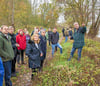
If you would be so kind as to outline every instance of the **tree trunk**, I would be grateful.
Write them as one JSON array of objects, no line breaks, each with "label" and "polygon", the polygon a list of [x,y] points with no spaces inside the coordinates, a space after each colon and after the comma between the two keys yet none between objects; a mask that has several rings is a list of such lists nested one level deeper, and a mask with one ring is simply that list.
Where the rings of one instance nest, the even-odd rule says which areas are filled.
[{"label": "tree trunk", "polygon": [[95,29],[92,28],[92,26],[91,24],[90,30],[88,34],[91,38],[95,37],[98,33],[98,32],[100,25],[100,12],[99,10],[99,14],[95,23],[94,26]]},{"label": "tree trunk", "polygon": [[92,0],[92,28],[95,29],[94,24],[95,26],[95,0]]},{"label": "tree trunk", "polygon": [[12,0],[12,25],[14,28],[15,30],[14,21],[14,0]]}]

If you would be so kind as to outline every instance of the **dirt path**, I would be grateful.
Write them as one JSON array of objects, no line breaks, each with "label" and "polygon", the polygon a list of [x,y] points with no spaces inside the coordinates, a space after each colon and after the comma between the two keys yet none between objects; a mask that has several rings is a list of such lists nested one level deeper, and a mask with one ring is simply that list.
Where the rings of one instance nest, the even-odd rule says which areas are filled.
[{"label": "dirt path", "polygon": [[[28,67],[28,57],[25,57],[25,62],[27,64],[21,65],[21,67],[18,67],[18,64],[17,64],[17,70],[19,73],[17,74],[17,77],[14,77],[12,78],[13,86],[34,86],[33,84],[34,84],[34,82],[31,80],[31,69],[29,69],[29,67]],[[50,45],[48,49],[50,49],[49,52],[47,52],[47,58],[46,57],[45,64],[44,64],[44,68],[48,64],[48,61],[52,60],[52,54],[51,53],[52,53],[52,49],[50,48]],[[62,36],[60,36],[61,37],[59,41],[60,44],[63,39],[63,37]],[[61,35],[61,34],[60,34]],[[36,80],[35,80],[36,81]],[[36,82],[35,83],[36,83]]]}]

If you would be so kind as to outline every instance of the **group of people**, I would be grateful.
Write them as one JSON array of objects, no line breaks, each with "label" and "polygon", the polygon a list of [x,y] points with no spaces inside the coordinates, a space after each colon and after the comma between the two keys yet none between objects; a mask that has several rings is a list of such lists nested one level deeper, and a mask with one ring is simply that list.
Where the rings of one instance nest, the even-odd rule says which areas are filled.
[{"label": "group of people", "polygon": [[[52,57],[54,57],[54,53],[57,47],[60,48],[60,52],[62,55],[63,51],[62,47],[59,43],[59,31],[58,33],[57,28],[54,28],[52,32],[50,28],[49,28],[47,33],[46,30],[47,29],[35,27],[30,36],[28,31],[25,27],[24,31],[23,29],[19,29],[17,33],[15,35],[14,30],[15,29],[11,26],[2,25],[0,29],[0,86],[2,86],[3,82],[3,75],[5,79],[5,86],[12,86],[12,84],[11,79],[10,81],[11,76],[16,76],[17,71],[16,70],[16,60],[18,64],[19,64],[25,64],[24,60],[25,56],[25,54],[28,58],[29,69],[30,67],[32,70],[31,79],[34,79],[34,74],[43,70],[43,64],[46,57],[47,45],[47,39],[49,44],[52,48]],[[84,35],[86,31],[86,29],[85,24],[82,24],[82,27],[79,27],[79,25],[76,21],[74,24],[74,35],[72,32],[72,28],[64,30],[61,31],[64,32],[64,35],[66,39],[65,42],[67,42],[67,38],[75,40],[74,41],[73,46],[70,56],[71,57],[67,60],[70,61],[73,56],[74,53],[77,48],[78,50],[78,60],[82,59],[81,58],[81,55],[82,49],[84,45]],[[21,59],[21,63],[20,63],[20,59]],[[67,32],[68,31],[70,32]]]},{"label": "group of people", "polygon": [[[58,33],[56,28],[53,29],[53,33],[49,27],[48,33],[47,31],[46,33],[46,29],[40,28],[41,29],[35,27],[31,34],[31,36],[30,36],[28,31],[25,27],[24,31],[23,29],[19,29],[17,33],[15,35],[13,26],[9,26],[9,27],[5,25],[2,25],[0,29],[0,86],[2,86],[3,82],[3,75],[5,79],[5,86],[12,86],[12,83],[10,79],[12,77],[16,77],[16,73],[19,73],[16,70],[16,62],[19,64],[17,65],[24,64],[26,63],[24,61],[25,55],[28,56],[29,60],[28,58],[29,68],[33,69],[32,70],[32,80],[34,75],[34,74],[39,71],[41,72],[42,70],[44,61],[46,57],[47,43],[47,39],[49,42],[49,44],[50,46],[52,42],[52,48],[53,50],[52,55],[54,55],[55,49],[56,46],[60,47],[61,51],[62,54],[62,48],[58,42],[59,38],[59,33]],[[55,39],[56,37],[56,41]]]}]

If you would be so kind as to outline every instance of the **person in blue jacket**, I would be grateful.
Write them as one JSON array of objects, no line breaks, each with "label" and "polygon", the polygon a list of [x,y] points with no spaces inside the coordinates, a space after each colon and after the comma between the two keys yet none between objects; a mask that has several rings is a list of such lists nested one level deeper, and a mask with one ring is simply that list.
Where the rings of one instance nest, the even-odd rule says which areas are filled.
[{"label": "person in blue jacket", "polygon": [[47,45],[47,40],[45,34],[46,34],[45,30],[41,30],[41,34],[40,39],[41,49],[43,53],[43,57],[42,55],[41,59],[40,72],[42,70],[44,61],[46,57],[46,53]]},{"label": "person in blue jacket", "polygon": [[4,70],[2,60],[0,56],[0,86],[3,86],[3,82]]}]

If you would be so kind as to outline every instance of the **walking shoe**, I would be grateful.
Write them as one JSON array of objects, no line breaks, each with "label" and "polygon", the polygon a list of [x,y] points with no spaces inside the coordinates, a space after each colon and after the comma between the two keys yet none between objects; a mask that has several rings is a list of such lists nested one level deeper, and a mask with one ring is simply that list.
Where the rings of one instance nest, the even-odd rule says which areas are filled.
[{"label": "walking shoe", "polygon": [[80,62],[81,60],[81,58],[76,59]]},{"label": "walking shoe", "polygon": [[17,70],[15,73],[19,73]]},{"label": "walking shoe", "polygon": [[22,62],[22,64],[27,64],[24,62]]},{"label": "walking shoe", "polygon": [[71,61],[72,56],[69,56],[71,57],[67,60],[70,61]]},{"label": "walking shoe", "polygon": [[16,77],[16,73],[12,73],[11,76],[12,77]]}]

